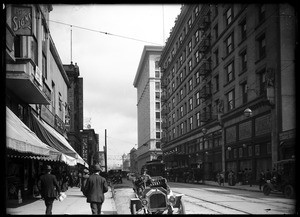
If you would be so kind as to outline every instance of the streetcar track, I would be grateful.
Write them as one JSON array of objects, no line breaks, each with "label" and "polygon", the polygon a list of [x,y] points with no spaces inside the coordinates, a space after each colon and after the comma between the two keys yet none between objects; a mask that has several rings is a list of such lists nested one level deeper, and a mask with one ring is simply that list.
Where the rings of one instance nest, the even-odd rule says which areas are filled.
[{"label": "streetcar track", "polygon": [[[289,206],[293,204],[282,202],[283,201],[278,202],[274,201],[269,201],[269,200],[267,201],[263,199],[250,197],[247,197],[247,199],[242,196],[239,196],[230,194],[226,194],[226,196],[231,198],[238,199],[242,200],[246,202],[258,203],[259,204],[263,202],[264,203],[275,203],[280,205],[284,204],[285,205],[289,205]],[[195,188],[196,191],[206,190],[204,189],[199,189]],[[214,187],[219,188],[218,186],[214,186]],[[270,204],[271,205],[275,207],[277,206]],[[182,183],[180,184],[184,184],[186,183]],[[255,199],[255,200],[251,200],[251,199]],[[260,200],[258,201],[254,201],[256,200]],[[236,190],[235,188],[234,190]],[[247,191],[246,189],[245,191]]]},{"label": "streetcar track", "polygon": [[[193,196],[186,194],[189,198],[190,197],[194,199],[200,200],[205,202],[208,203],[218,206],[223,207],[228,209],[233,210],[246,214],[252,215],[252,213],[246,212],[242,210],[231,207],[227,205],[215,203],[216,202],[212,202],[208,200],[204,200],[204,199]],[[200,204],[194,203],[195,204],[200,206],[206,209],[211,210],[215,212],[218,212],[220,214],[225,214],[220,212],[219,212],[208,207],[206,207]],[[173,190],[173,192],[175,192],[181,194],[180,192],[177,192]]]}]

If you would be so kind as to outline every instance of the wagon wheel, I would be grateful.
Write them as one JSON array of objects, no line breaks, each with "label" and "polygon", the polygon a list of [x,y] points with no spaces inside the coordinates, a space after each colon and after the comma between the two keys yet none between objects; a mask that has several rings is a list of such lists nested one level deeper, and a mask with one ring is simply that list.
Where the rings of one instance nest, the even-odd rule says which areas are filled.
[{"label": "wagon wheel", "polygon": [[292,198],[294,194],[294,188],[290,185],[286,185],[284,189],[284,194],[286,198]]},{"label": "wagon wheel", "polygon": [[264,185],[263,187],[263,191],[264,195],[269,195],[271,191],[271,189],[268,185]]}]

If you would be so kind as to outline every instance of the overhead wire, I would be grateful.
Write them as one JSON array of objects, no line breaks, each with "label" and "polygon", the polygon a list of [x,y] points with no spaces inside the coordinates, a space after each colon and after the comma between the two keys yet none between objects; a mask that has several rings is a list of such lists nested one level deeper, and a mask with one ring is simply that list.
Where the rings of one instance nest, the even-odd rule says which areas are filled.
[{"label": "overhead wire", "polygon": [[141,42],[157,45],[162,46],[161,44],[147,41],[143,40],[130,37],[116,34],[111,33],[102,31],[101,30],[97,30],[83,27],[71,24],[68,24],[63,22],[51,20],[49,18],[48,22],[52,22],[67,26],[74,27],[76,28],[85,30],[99,33],[104,34],[109,36],[113,36],[127,39]]}]

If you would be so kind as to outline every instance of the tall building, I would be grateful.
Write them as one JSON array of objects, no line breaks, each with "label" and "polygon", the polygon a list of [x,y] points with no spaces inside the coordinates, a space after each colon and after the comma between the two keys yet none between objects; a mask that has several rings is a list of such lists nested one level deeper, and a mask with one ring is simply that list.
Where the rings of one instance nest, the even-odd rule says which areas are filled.
[{"label": "tall building", "polygon": [[167,169],[181,177],[184,171],[188,169],[192,163],[199,163],[204,170],[205,179],[214,179],[217,172],[233,170],[236,174],[239,170],[252,169],[255,179],[261,170],[272,169],[274,162],[280,160],[294,157],[295,123],[295,65],[295,31],[296,27],[295,10],[289,4],[197,4],[193,5],[183,5],[161,55],[160,64],[162,71],[162,84],[164,100],[162,102],[163,131],[162,148]]},{"label": "tall building", "polygon": [[143,50],[133,85],[137,90],[137,100],[138,140],[137,157],[138,171],[140,171],[142,166],[148,161],[159,158],[161,158],[161,154],[162,154],[160,142],[161,136],[161,86],[160,82],[161,74],[158,64],[162,50],[162,46],[145,46]]},{"label": "tall building", "polygon": [[67,128],[65,127],[68,104],[68,90],[70,83],[62,64],[49,30],[49,14],[53,9],[51,5],[47,4],[3,4],[6,11],[6,46],[5,50],[6,78],[6,90],[5,94],[6,104],[6,147],[5,151],[6,157],[5,174],[6,194],[7,200],[16,200],[20,203],[26,199],[32,199],[33,195],[33,190],[41,173],[44,164],[51,164],[54,173],[65,171],[78,164],[86,167],[86,164],[77,152],[72,148],[67,139]]},{"label": "tall building", "polygon": [[69,119],[68,126],[69,129],[68,134],[69,142],[76,151],[82,155],[82,140],[80,132],[83,128],[83,78],[79,77],[80,73],[79,68],[75,62],[75,66],[72,62],[70,65],[64,65],[64,70],[66,71],[68,78],[70,82],[70,87],[68,90],[68,121]]}]

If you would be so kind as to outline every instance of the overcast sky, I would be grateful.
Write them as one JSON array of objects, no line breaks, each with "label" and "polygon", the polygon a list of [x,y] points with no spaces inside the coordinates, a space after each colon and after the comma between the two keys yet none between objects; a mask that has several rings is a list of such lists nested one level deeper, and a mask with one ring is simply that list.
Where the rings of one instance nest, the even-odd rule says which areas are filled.
[{"label": "overcast sky", "polygon": [[[147,45],[164,45],[174,24],[175,19],[180,12],[180,5],[171,4],[163,5],[144,4],[138,5],[120,5],[116,4],[112,5],[89,4],[85,5],[57,5],[53,4],[53,9],[50,13],[50,32],[63,64],[70,64],[71,60],[79,65],[80,75],[83,79],[84,119],[86,120],[90,119],[91,126],[99,136],[100,150],[102,150],[105,142],[104,136],[105,129],[107,129],[107,135],[108,155],[112,157],[127,154],[137,143],[137,90],[133,87],[133,83],[144,46]],[[72,50],[71,47],[71,29],[72,31]]]}]

